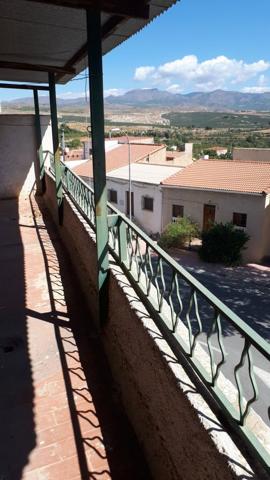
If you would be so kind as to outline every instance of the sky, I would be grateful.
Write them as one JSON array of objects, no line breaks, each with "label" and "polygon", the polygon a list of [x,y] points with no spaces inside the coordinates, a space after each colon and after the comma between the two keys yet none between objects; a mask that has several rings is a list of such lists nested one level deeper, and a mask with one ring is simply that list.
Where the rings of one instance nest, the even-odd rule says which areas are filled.
[{"label": "sky", "polygon": [[[118,95],[132,89],[143,88],[157,88],[174,93],[187,93],[193,91],[211,91],[217,89],[234,90],[246,92],[257,92],[270,91],[270,31],[269,27],[270,9],[270,0],[200,0],[182,0],[138,33],[111,52],[104,56],[103,62],[104,78],[104,96],[111,94]],[[64,98],[73,98],[85,95],[88,85],[85,80],[74,80],[63,86],[57,86],[57,96]],[[29,96],[29,92],[6,90],[1,90],[0,100]]]}]

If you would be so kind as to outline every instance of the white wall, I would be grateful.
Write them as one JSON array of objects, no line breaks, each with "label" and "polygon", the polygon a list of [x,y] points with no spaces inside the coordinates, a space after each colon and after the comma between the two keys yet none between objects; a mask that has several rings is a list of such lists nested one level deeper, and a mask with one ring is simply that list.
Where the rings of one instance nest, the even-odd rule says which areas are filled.
[{"label": "white wall", "polygon": [[[161,187],[158,185],[147,184],[140,182],[132,182],[132,191],[134,195],[134,218],[142,228],[149,234],[161,233],[162,196]],[[126,214],[126,193],[129,189],[128,181],[107,179],[107,188],[115,190],[118,192],[118,203],[114,206]],[[143,210],[142,207],[142,196],[148,196],[154,198],[153,207],[153,211]]]},{"label": "white wall", "polygon": [[265,211],[263,229],[262,235],[263,251],[263,258],[267,259],[269,262],[270,254],[270,195],[269,193],[266,197],[265,207]]},{"label": "white wall", "polygon": [[244,261],[260,261],[263,256],[267,255],[267,249],[270,248],[270,242],[264,238],[269,230],[266,226],[267,222],[266,217],[270,213],[266,212],[265,205],[266,199],[264,195],[252,195],[205,191],[176,188],[170,188],[163,186],[163,199],[162,226],[164,229],[166,225],[171,222],[172,216],[172,204],[184,205],[184,215],[193,219],[202,229],[203,221],[204,204],[210,204],[215,205],[216,209],[215,214],[215,222],[231,222],[233,217],[233,212],[243,213],[247,213],[247,225],[245,230],[251,236],[243,255]]},{"label": "white wall", "polygon": [[[31,114],[5,114],[0,116],[0,198],[8,198],[17,197],[22,191],[31,189],[34,183],[34,175],[33,162],[37,155],[35,129],[35,117]],[[50,124],[50,117],[46,115],[41,115],[42,141],[44,150],[48,150],[52,151],[52,144]]]},{"label": "white wall", "polygon": [[238,161],[236,160],[248,161],[269,162],[270,162],[270,149],[265,148],[233,148],[233,160]]}]

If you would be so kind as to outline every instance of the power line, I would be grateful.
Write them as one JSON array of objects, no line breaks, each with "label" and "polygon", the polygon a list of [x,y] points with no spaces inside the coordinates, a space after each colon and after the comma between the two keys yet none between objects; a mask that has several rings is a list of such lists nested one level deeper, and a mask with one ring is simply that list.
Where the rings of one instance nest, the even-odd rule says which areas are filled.
[{"label": "power line", "polygon": [[78,78],[75,78],[69,81],[72,82],[82,80],[88,79],[89,77],[87,74],[86,76]]}]

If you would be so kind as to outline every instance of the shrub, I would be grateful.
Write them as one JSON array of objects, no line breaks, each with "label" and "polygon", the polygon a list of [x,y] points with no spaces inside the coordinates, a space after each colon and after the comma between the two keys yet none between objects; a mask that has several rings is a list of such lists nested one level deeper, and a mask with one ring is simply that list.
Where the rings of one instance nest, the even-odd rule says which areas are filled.
[{"label": "shrub", "polygon": [[80,147],[81,146],[81,142],[79,138],[75,138],[71,139],[71,140],[67,142],[67,146],[72,149],[75,149]]},{"label": "shrub", "polygon": [[158,244],[163,248],[178,247],[183,247],[187,241],[189,241],[193,238],[199,235],[199,231],[198,227],[192,220],[187,217],[178,218],[177,221],[168,225],[162,234]]},{"label": "shrub", "polygon": [[209,230],[202,233],[202,245],[199,254],[202,260],[209,262],[216,263],[216,262],[223,263],[227,265],[232,265],[239,264],[242,258],[241,253],[249,239],[249,237],[245,231],[235,228],[232,223],[217,223],[209,228]]}]

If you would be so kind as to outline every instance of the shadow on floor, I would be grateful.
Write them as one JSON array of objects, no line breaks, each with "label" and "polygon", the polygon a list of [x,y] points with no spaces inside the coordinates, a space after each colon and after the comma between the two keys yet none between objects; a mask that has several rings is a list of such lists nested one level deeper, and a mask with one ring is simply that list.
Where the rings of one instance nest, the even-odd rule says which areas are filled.
[{"label": "shadow on floor", "polygon": [[33,413],[33,401],[34,395],[31,362],[29,351],[29,336],[27,320],[25,309],[27,293],[25,275],[24,249],[19,226],[19,205],[17,199],[0,200],[0,346],[0,426],[1,431],[0,450],[0,478],[4,480],[12,479],[17,480],[22,478],[23,469],[28,462],[28,457],[36,445],[35,423]]},{"label": "shadow on floor", "polygon": [[[30,202],[36,230],[43,256],[50,298],[51,312],[45,315],[36,315],[39,319],[53,323],[63,372],[80,470],[80,478],[85,479],[150,479],[150,475],[136,439],[117,399],[109,369],[100,341],[91,324],[91,319],[77,282],[72,271],[68,257],[59,239],[41,198],[34,199],[32,195]],[[67,311],[67,319],[63,315],[63,310]]]}]

